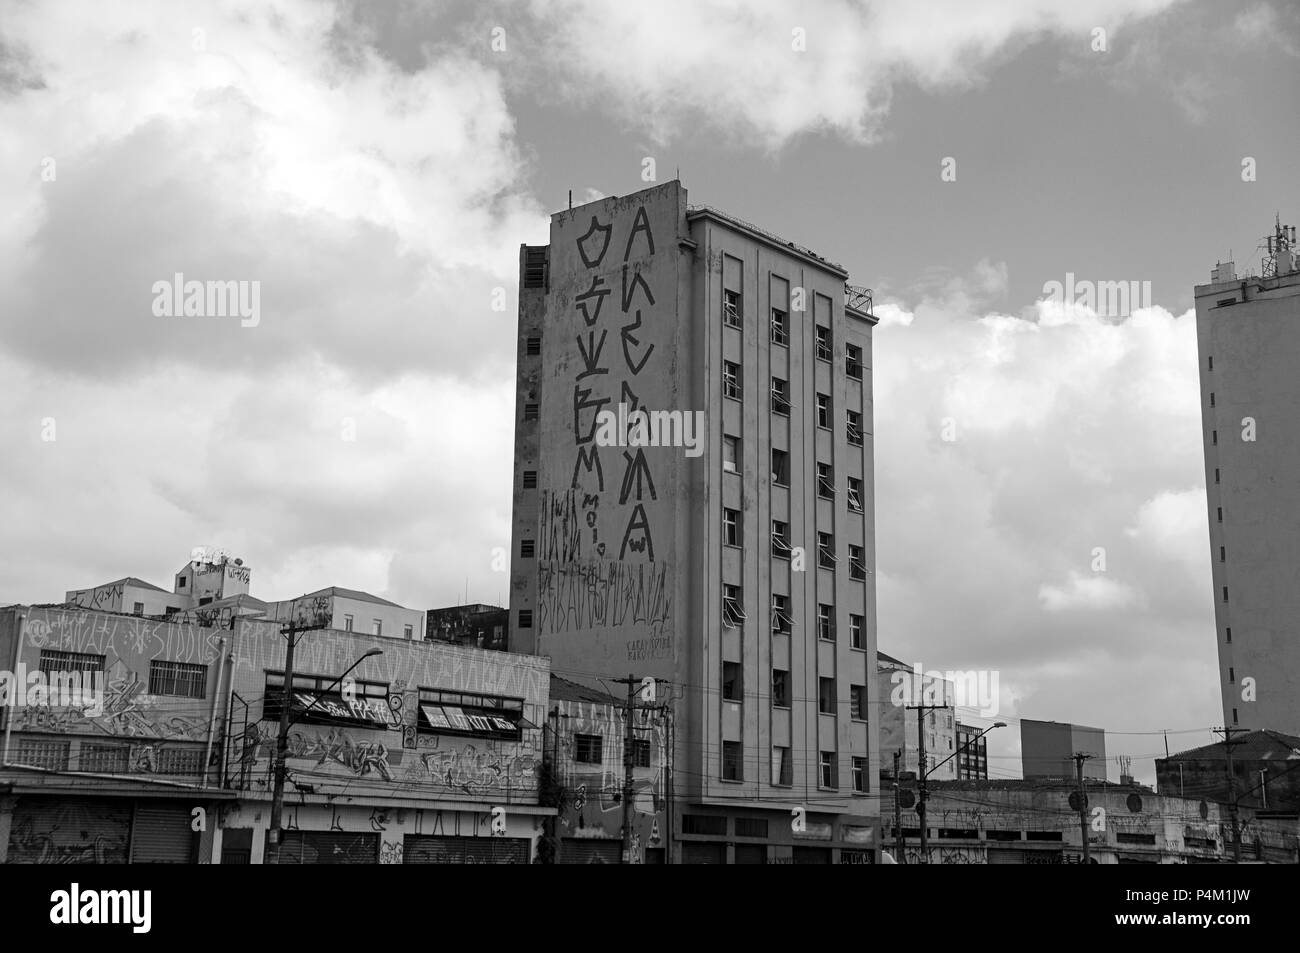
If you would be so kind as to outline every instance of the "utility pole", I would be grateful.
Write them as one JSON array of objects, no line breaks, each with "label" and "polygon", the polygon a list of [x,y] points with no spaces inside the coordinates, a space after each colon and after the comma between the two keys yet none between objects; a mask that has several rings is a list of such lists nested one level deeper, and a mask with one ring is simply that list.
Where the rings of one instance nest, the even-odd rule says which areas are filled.
[{"label": "utility pole", "polygon": [[1225,763],[1229,788],[1230,804],[1234,846],[1234,863],[1240,864],[1242,860],[1238,795],[1235,778],[1233,758],[1233,749],[1239,742],[1233,739],[1234,733],[1246,733],[1246,729],[1225,727],[1214,732],[1224,734],[1224,741],[1226,756]]},{"label": "utility pole", "polygon": [[[269,831],[265,863],[278,865],[281,851],[281,828],[285,783],[287,772],[288,733],[291,722],[292,689],[294,674],[294,654],[298,636],[303,632],[328,628],[330,620],[305,623],[297,622],[296,612],[287,624],[281,627],[280,634],[287,636],[283,692],[276,749]],[[327,688],[331,689],[365,658],[382,653],[380,649],[373,649],[363,655]],[[319,700],[318,695],[307,708],[313,707]]]},{"label": "utility pole", "polygon": [[901,825],[901,806],[899,801],[900,787],[900,762],[903,753],[900,749],[893,754],[894,774],[894,807],[895,845],[898,864],[906,864],[905,857],[903,832]]},{"label": "utility pole", "polygon": [[278,865],[280,858],[282,813],[283,807],[292,687],[294,675],[294,653],[299,630],[296,622],[290,621],[286,627],[281,629],[281,634],[287,635],[284,678],[274,770],[273,789],[268,837],[266,863]]},{"label": "utility pole", "polygon": [[918,711],[918,805],[917,809],[920,823],[920,863],[929,864],[928,847],[928,826],[926,814],[927,796],[927,780],[928,774],[926,760],[925,729],[924,720],[926,710],[946,709],[946,705],[927,705],[923,704],[905,706]]},{"label": "utility pole", "polygon": [[[627,678],[612,680],[627,685],[627,698],[624,711],[624,780],[622,796],[622,863],[632,863],[632,808],[635,728],[634,724],[635,700],[635,692],[638,687],[646,687],[644,682],[630,673]],[[667,684],[666,680],[652,679],[648,680],[651,696],[659,684]],[[646,700],[653,704],[654,698],[649,696]],[[670,826],[672,822],[671,816],[669,822]]]},{"label": "utility pole", "polygon": [[1088,830],[1087,810],[1088,806],[1084,784],[1083,766],[1085,761],[1090,759],[1092,755],[1082,752],[1076,752],[1074,759],[1076,763],[1077,801],[1082,842],[1082,862],[1086,865],[1090,863],[1090,848]]}]

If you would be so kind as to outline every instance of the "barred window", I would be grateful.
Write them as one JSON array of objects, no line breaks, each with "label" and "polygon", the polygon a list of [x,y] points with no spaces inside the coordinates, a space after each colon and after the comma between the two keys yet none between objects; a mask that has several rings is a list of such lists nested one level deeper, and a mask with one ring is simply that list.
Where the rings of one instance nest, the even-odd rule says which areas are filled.
[{"label": "barred window", "polygon": [[68,770],[70,743],[66,741],[50,741],[24,737],[16,742],[11,763],[59,771]]},{"label": "barred window", "polygon": [[55,672],[103,672],[105,667],[105,656],[101,654],[82,653],[43,649],[40,654],[39,663],[39,671],[44,674]]},{"label": "barred window", "polygon": [[603,736],[575,733],[574,738],[574,762],[585,764],[602,764],[602,752]]},{"label": "barred window", "polygon": [[149,693],[155,695],[167,695],[200,699],[206,697],[206,688],[207,666],[165,661],[154,661],[150,663]]}]

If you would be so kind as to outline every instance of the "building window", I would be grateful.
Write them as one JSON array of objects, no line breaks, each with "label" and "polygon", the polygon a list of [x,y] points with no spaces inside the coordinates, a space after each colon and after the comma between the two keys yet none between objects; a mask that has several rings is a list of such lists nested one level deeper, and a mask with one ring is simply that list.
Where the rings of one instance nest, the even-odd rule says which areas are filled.
[{"label": "building window", "polygon": [[526,559],[534,558],[535,554],[535,541],[532,539],[520,539],[520,557]]},{"label": "building window", "polygon": [[831,328],[818,325],[816,327],[816,355],[818,360],[830,362],[832,359],[832,349]]},{"label": "building window", "polygon": [[789,528],[788,523],[773,519],[771,536],[772,540],[772,557],[788,559],[792,553],[789,540]]},{"label": "building window", "polygon": [[854,720],[866,720],[866,715],[868,703],[866,687],[859,685],[851,685],[850,690],[850,700],[851,718]]},{"label": "building window", "polygon": [[144,603],[140,602],[133,602],[133,614],[141,617],[144,613]]},{"label": "building window", "polygon": [[790,412],[789,389],[788,381],[773,376],[771,383],[771,406],[772,412],[779,415],[788,416]]},{"label": "building window", "polygon": [[739,328],[743,327],[743,307],[742,296],[739,292],[731,291],[724,291],[724,319],[726,324],[732,327]]},{"label": "building window", "polygon": [[865,757],[854,756],[852,759],[852,775],[853,791],[856,793],[867,793],[868,789],[866,785],[866,781],[868,761]]},{"label": "building window", "polygon": [[723,370],[724,395],[730,399],[740,400],[742,395],[741,386],[741,366],[735,362],[723,361]]},{"label": "building window", "polygon": [[526,340],[526,356],[540,356],[541,352],[541,337],[528,337]]},{"label": "building window", "polygon": [[723,508],[723,540],[725,545],[736,547],[742,546],[742,528],[740,512],[733,509]]},{"label": "building window", "polygon": [[152,661],[150,665],[149,680],[149,694],[154,695],[164,695],[203,699],[206,695],[206,685],[207,667],[203,665],[163,661]]},{"label": "building window", "polygon": [[820,754],[820,761],[821,787],[828,789],[835,789],[837,785],[835,758],[835,752],[822,751]]},{"label": "building window", "polygon": [[1222,562],[1226,562],[1226,548],[1220,545],[1219,549],[1220,561]]},{"label": "building window", "polygon": [[1215,483],[1218,484],[1220,483],[1220,469],[1215,467]]},{"label": "building window", "polygon": [[849,619],[850,641],[851,647],[855,649],[866,649],[865,641],[864,618],[862,615],[849,614]]},{"label": "building window", "polygon": [[819,567],[833,569],[836,563],[834,539],[832,534],[817,532]]},{"label": "building window", "polygon": [[404,625],[404,638],[408,640],[413,639],[413,625]]},{"label": "building window", "polygon": [[850,570],[850,575],[852,579],[859,580],[865,580],[866,574],[864,554],[863,547],[851,544],[848,547],[849,552]]},{"label": "building window", "polygon": [[847,411],[847,438],[850,445],[861,447],[864,442],[862,426],[862,416],[859,412],[851,411]]},{"label": "building window", "polygon": [[861,380],[863,375],[862,352],[861,348],[852,344],[846,344],[846,373],[849,378]]},{"label": "building window", "polygon": [[1228,676],[1228,680],[1230,684],[1235,684],[1235,672],[1234,668],[1230,666]]},{"label": "building window", "polygon": [[183,577],[178,579],[178,589],[182,589],[186,588],[187,583],[187,579]]},{"label": "building window", "polygon": [[533,625],[532,614],[531,610],[520,609],[518,615],[518,626],[522,629],[531,629]]},{"label": "building window", "polygon": [[788,312],[773,307],[771,315],[771,342],[783,346],[788,345]]},{"label": "building window", "polygon": [[723,662],[722,669],[722,696],[724,700],[738,702],[743,700],[742,677],[742,667],[740,663],[734,662]]},{"label": "building window", "polygon": [[1218,506],[1217,511],[1217,520],[1220,524],[1223,522],[1223,508]]},{"label": "building window", "polygon": [[710,836],[721,837],[727,834],[727,816],[718,816],[694,814],[682,814],[682,833],[703,836]]},{"label": "building window", "polygon": [[834,641],[834,610],[833,606],[825,604],[818,604],[818,636],[820,640],[830,641]]},{"label": "building window", "polygon": [[723,584],[723,606],[722,617],[724,626],[735,628],[739,626],[747,619],[743,608],[743,601],[741,588],[735,585]]},{"label": "building window", "polygon": [[772,703],[775,708],[790,708],[789,682],[789,672],[785,670],[773,669],[772,676]]},{"label": "building window", "polygon": [[789,609],[790,598],[784,595],[772,594],[772,632],[782,634],[790,634],[792,630],[792,620]]},{"label": "building window", "polygon": [[382,620],[378,619],[372,619],[372,635],[378,636],[382,635]]},{"label": "building window", "polygon": [[1210,407],[1215,407],[1216,405],[1215,396],[1215,392],[1211,392],[1209,396],[1210,398]]},{"label": "building window", "polygon": [[576,763],[587,764],[602,764],[602,756],[603,736],[590,734],[574,733],[574,759]]},{"label": "building window", "polygon": [[771,453],[772,457],[771,470],[771,481],[773,485],[784,486],[789,486],[789,453],[783,450],[773,449]]},{"label": "building window", "polygon": [[539,414],[539,406],[536,402],[525,403],[523,417],[524,421],[534,421],[538,420]]},{"label": "building window", "polygon": [[793,784],[791,752],[789,746],[773,746],[772,781],[773,785],[789,786]]},{"label": "building window", "polygon": [[818,497],[826,499],[834,499],[834,485],[833,468],[830,464],[820,463],[816,464],[817,470]]},{"label": "building window", "polygon": [[353,631],[354,625],[353,615],[344,615],[344,630],[349,632]]},{"label": "building window", "polygon": [[15,740],[15,750],[12,763],[58,771],[68,771],[69,761],[70,741],[52,741],[29,737]]},{"label": "building window", "polygon": [[1212,444],[1217,446],[1217,430],[1212,430]]},{"label": "building window", "polygon": [[156,753],[154,765],[156,773],[167,775],[200,775],[204,774],[203,761],[203,750],[199,748],[187,748],[169,747],[160,749]]},{"label": "building window", "polygon": [[1223,586],[1223,600],[1226,604],[1229,600],[1229,591],[1227,586]]},{"label": "building window", "polygon": [[537,471],[533,470],[525,470],[523,474],[522,484],[524,489],[535,489],[537,486]]},{"label": "building window", "polygon": [[1232,708],[1233,716],[1233,722],[1235,726],[1238,722],[1238,712],[1237,708]]},{"label": "building window", "polygon": [[738,781],[743,780],[742,746],[740,742],[732,741],[724,741],[722,745],[723,751],[723,780]]},{"label": "building window", "polygon": [[1208,370],[1213,371],[1213,359],[1210,355],[1207,360],[1208,360]]},{"label": "building window", "polygon": [[79,771],[107,774],[124,774],[128,772],[130,747],[126,744],[114,743],[82,742],[78,758]]},{"label": "building window", "polygon": [[819,712],[823,714],[834,715],[836,711],[836,699],[835,678],[822,676],[819,680]]},{"label": "building window", "polygon": [[632,748],[633,766],[638,767],[647,768],[651,767],[651,744],[649,740],[645,739],[632,739]]},{"label": "building window", "polygon": [[728,435],[723,435],[723,471],[738,473],[741,467],[741,447],[740,438]]},{"label": "building window", "polygon": [[1232,640],[1231,630],[1229,626],[1225,630],[1226,642],[1231,644]]},{"label": "building window", "polygon": [[864,511],[863,502],[863,483],[861,479],[850,477],[847,480],[848,506],[850,510],[860,513]]},{"label": "building window", "polygon": [[817,407],[817,427],[824,429],[831,429],[831,399],[829,395],[819,393],[816,395]]},{"label": "building window", "polygon": [[84,674],[92,672],[104,672],[105,656],[100,654],[81,653],[42,649],[39,658],[39,671],[44,674],[59,672],[75,672]]}]

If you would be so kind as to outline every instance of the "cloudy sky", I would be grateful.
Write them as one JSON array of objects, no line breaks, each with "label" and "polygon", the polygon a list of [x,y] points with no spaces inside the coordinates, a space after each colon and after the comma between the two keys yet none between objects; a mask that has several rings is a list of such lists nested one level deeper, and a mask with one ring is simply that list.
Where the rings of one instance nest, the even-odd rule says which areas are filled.
[{"label": "cloudy sky", "polygon": [[[493,547],[508,546],[517,246],[546,243],[548,214],[574,199],[639,190],[647,156],[661,182],[679,173],[693,202],[714,205],[820,251],[875,290],[879,627],[881,649],[934,669],[997,669],[1008,728],[993,735],[994,775],[1018,775],[1016,718],[1071,720],[1108,729],[1110,754],[1132,754],[1138,777],[1152,777],[1152,756],[1207,741],[1218,710],[1191,295],[1220,258],[1255,267],[1275,211],[1296,220],[1300,19],[1295,4],[1101,0],[909,3],[661,1],[652,6],[579,0],[486,3],[7,2],[0,26],[0,470],[0,601],[59,601],[65,591],[132,574],[164,584],[196,545],[221,546],[252,565],[254,593],[275,599],[338,583],[421,607],[506,598],[506,575],[492,570]],[[260,281],[259,321],[156,315],[154,282],[186,278]],[[1044,284],[1076,280],[1150,281],[1150,305],[1121,318],[1049,300]]]}]

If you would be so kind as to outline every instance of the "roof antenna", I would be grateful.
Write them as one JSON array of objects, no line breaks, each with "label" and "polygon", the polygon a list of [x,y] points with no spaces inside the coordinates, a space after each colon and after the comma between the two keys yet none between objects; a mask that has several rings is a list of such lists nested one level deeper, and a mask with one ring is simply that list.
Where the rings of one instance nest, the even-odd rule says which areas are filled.
[{"label": "roof antenna", "polygon": [[572,188],[568,192],[568,209],[572,211]]}]

